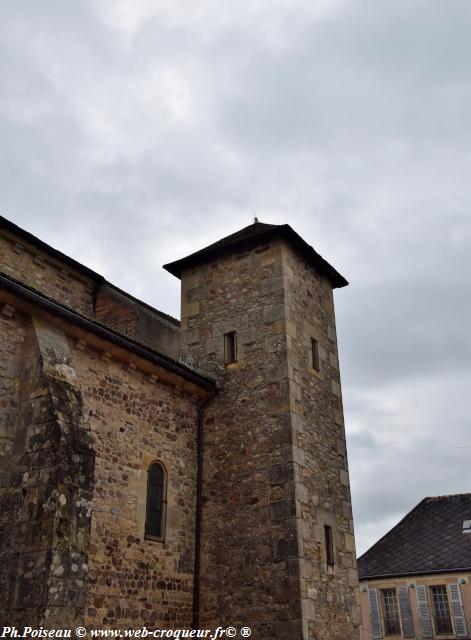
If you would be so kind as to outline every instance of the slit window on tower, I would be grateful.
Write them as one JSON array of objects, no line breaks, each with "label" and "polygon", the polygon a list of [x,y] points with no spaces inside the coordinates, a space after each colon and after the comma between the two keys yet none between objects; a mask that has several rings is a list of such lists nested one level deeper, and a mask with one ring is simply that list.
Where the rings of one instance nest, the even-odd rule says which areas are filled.
[{"label": "slit window on tower", "polygon": [[224,335],[225,364],[229,364],[237,362],[237,343],[236,332],[232,331]]},{"label": "slit window on tower", "polygon": [[163,540],[165,531],[166,491],[166,473],[163,465],[158,462],[153,462],[148,469],[147,484],[146,518],[145,523],[145,535],[147,538]]},{"label": "slit window on tower", "polygon": [[333,567],[335,563],[333,538],[332,529],[330,525],[324,525],[324,530],[326,553],[326,559],[328,567]]},{"label": "slit window on tower", "polygon": [[311,350],[312,364],[312,368],[317,371],[319,371],[319,353],[318,342],[315,338],[311,338]]}]

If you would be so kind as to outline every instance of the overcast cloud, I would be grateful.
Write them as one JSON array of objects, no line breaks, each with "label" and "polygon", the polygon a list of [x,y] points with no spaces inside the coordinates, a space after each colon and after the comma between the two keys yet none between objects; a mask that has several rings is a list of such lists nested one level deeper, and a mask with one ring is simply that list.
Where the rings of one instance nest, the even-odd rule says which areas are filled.
[{"label": "overcast cloud", "polygon": [[471,491],[470,371],[471,281],[470,165],[471,5],[467,0],[253,0],[249,2],[134,0],[19,0],[0,3],[0,213],[162,310],[179,317],[179,282],[160,268],[163,263],[183,256],[252,222],[254,210],[262,222],[289,223],[352,283],[335,294],[357,546],[361,553],[424,496]]}]

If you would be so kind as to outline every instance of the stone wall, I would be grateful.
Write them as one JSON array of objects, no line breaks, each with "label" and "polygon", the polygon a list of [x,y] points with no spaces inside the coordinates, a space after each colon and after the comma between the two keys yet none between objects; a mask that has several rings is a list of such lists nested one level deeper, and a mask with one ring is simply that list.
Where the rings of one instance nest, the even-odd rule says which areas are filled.
[{"label": "stone wall", "polygon": [[[196,487],[196,442],[197,400],[140,372],[92,349],[74,346],[71,351],[79,377],[95,445],[96,460],[85,623],[91,627],[158,626],[179,628],[191,626],[193,589]],[[155,460],[162,462],[167,472],[167,509],[165,542],[144,539],[145,506],[148,467]]]},{"label": "stone wall", "polygon": [[[1,599],[0,612],[2,624],[73,627],[81,621],[85,600],[85,576],[89,543],[90,517],[94,469],[94,458],[81,396],[64,333],[45,325],[37,318],[22,318],[14,312],[9,320],[17,325],[16,334],[24,333],[25,338],[20,348],[16,348],[16,412],[10,411],[8,417],[13,433],[11,454],[4,462],[1,476],[0,503],[2,543],[1,571],[5,597]],[[16,332],[11,327],[10,336]]]},{"label": "stone wall", "polygon": [[7,305],[0,305],[0,470],[5,471],[11,469],[12,461],[12,449],[15,432],[15,425],[18,406],[18,395],[20,378],[21,357],[26,331],[24,319],[15,316],[13,307]]},{"label": "stone wall", "polygon": [[[182,275],[182,351],[190,353],[196,363],[205,361],[216,370],[225,370],[223,387],[208,411],[204,427],[204,488],[201,624],[249,624],[258,638],[348,640],[359,637],[354,624],[360,622],[355,592],[357,581],[339,377],[331,285],[305,265],[284,242],[275,240],[185,271]],[[237,331],[238,362],[224,366],[224,333]],[[325,557],[324,523],[333,528],[336,559],[335,568],[327,569]],[[321,348],[321,372],[314,373],[309,362],[310,336],[318,338]]]},{"label": "stone wall", "polygon": [[96,319],[118,332],[131,338],[148,347],[175,359],[179,357],[179,323],[171,318],[121,292],[104,282],[98,289],[96,301]]},{"label": "stone wall", "polygon": [[98,276],[95,281],[44,251],[4,230],[0,230],[0,271],[67,307],[84,315],[95,319],[115,331],[174,359],[179,359],[179,323],[171,317],[124,293]]},{"label": "stone wall", "polygon": [[[199,397],[188,393],[181,386],[166,384],[158,378],[110,356],[110,350],[93,348],[82,339],[68,338],[60,327],[21,313],[8,304],[0,307],[0,401],[3,444],[6,450],[0,465],[0,535],[2,540],[0,582],[0,623],[71,627],[81,623],[98,628],[109,626],[122,627],[147,625],[182,628],[192,626],[193,601],[196,483],[196,446]],[[148,467],[158,459],[167,470],[167,507],[165,541],[146,540],[144,534]]]},{"label": "stone wall", "polygon": [[25,340],[26,325],[22,319],[16,318],[12,307],[0,304],[0,376],[0,538],[2,542],[0,548],[0,593],[4,595],[0,599],[0,624],[7,624],[10,614],[15,593],[14,586],[16,582],[17,566],[17,551],[22,501],[20,482],[22,477],[16,472],[16,461],[13,455],[13,448],[19,399],[19,386],[23,345]]},{"label": "stone wall", "polygon": [[[358,630],[352,630],[362,622],[359,606],[358,582],[342,403],[332,287],[325,277],[321,276],[290,247],[283,246],[283,271],[285,279],[285,293],[288,361],[295,467],[297,512],[300,516],[298,523],[301,593],[305,631],[309,638],[333,638],[344,639],[358,637]],[[334,566],[327,566],[324,525],[332,528],[334,548]],[[313,367],[311,339],[315,339],[318,345],[319,365],[317,370]]]},{"label": "stone wall", "polygon": [[88,316],[93,315],[93,298],[94,284],[92,280],[70,267],[63,264],[32,245],[0,229],[0,270],[8,275],[37,290],[66,306]]},{"label": "stone wall", "polygon": [[224,333],[237,331],[238,362],[225,368],[224,385],[209,409],[204,427],[204,485],[201,625],[250,625],[256,638],[292,639],[301,638],[301,611],[300,607],[289,394],[286,353],[286,334],[281,247],[265,245],[248,252],[229,256],[182,274],[182,345],[197,361],[206,359],[216,369],[224,369]]}]

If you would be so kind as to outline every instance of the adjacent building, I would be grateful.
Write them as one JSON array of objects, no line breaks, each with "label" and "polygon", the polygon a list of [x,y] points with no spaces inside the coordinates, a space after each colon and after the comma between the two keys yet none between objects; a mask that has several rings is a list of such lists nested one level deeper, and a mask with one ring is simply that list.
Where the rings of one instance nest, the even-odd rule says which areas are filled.
[{"label": "adjacent building", "polygon": [[471,493],[425,498],[390,531],[358,559],[363,626],[363,640],[375,640],[383,638],[448,639],[471,638]]}]

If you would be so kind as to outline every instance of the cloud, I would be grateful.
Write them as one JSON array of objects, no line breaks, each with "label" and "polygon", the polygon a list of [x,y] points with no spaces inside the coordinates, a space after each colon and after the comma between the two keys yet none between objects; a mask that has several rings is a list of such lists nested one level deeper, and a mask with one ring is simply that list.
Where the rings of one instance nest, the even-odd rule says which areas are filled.
[{"label": "cloud", "polygon": [[350,419],[349,456],[350,468],[355,470],[351,477],[354,506],[358,551],[363,552],[373,542],[382,535],[410,509],[425,496],[467,492],[469,488],[469,463],[471,443],[469,420],[471,413],[471,401],[468,393],[471,382],[470,372],[452,374],[448,371],[434,376],[427,375],[414,379],[413,385],[401,380],[389,385],[380,384],[347,397],[346,410]]},{"label": "cloud", "polygon": [[250,223],[254,212],[264,222],[289,223],[352,281],[335,296],[358,547],[362,550],[426,494],[466,490],[471,449],[457,449],[469,426],[470,263],[470,71],[468,48],[469,3],[410,0],[383,3],[340,0],[311,3],[300,0],[241,2],[232,7],[213,1],[187,3],[143,0],[68,3],[27,1],[2,4],[0,47],[0,209],[7,217],[101,273],[120,286],[170,314],[179,315],[179,285],[160,265],[189,253]]}]

